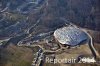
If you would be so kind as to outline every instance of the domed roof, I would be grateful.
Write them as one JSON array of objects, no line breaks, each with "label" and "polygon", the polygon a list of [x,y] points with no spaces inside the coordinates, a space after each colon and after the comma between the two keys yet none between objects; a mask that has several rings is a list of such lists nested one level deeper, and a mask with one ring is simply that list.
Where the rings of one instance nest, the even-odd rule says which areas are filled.
[{"label": "domed roof", "polygon": [[69,45],[74,46],[78,44],[83,41],[88,39],[88,36],[85,32],[78,28],[71,26],[67,27],[65,27],[55,30],[54,35],[55,39],[57,39],[59,43],[60,42],[61,44],[65,44]]}]

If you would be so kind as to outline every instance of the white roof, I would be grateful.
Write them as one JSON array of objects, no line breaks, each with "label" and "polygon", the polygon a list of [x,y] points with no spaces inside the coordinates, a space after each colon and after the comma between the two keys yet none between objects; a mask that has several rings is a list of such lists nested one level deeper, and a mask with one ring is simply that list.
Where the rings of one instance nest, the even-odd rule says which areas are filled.
[{"label": "white roof", "polygon": [[69,26],[70,27],[65,27],[58,29],[54,32],[54,37],[62,44],[67,44],[73,46],[78,44],[84,40],[86,40],[88,38],[87,34],[80,29],[75,27]]}]

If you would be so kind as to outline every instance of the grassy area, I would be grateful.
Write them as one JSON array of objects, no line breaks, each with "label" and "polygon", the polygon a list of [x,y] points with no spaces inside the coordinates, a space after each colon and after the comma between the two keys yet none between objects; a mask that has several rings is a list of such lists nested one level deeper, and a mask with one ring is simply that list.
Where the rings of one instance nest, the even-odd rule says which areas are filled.
[{"label": "grassy area", "polygon": [[6,13],[5,12],[6,16],[5,18],[10,21],[14,22],[22,20],[25,20],[26,18],[26,16],[24,15],[22,15],[18,13],[14,13],[10,12],[12,13],[8,12],[10,13]]},{"label": "grassy area", "polygon": [[33,51],[31,49],[24,47],[19,47],[12,45],[8,46],[7,48],[3,49],[1,49],[0,56],[0,66],[31,66],[31,65],[33,58]]}]

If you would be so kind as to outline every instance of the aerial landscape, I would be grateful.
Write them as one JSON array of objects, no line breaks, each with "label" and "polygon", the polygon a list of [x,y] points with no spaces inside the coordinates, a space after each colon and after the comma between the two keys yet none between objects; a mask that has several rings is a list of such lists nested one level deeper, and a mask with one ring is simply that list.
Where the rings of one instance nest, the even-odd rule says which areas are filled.
[{"label": "aerial landscape", "polygon": [[0,0],[0,66],[100,66],[100,0]]}]

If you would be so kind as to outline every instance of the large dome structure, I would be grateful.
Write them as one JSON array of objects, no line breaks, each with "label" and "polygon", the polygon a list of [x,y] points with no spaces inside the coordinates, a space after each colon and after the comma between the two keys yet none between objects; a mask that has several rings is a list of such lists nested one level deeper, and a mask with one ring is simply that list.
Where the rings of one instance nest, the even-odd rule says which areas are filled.
[{"label": "large dome structure", "polygon": [[79,44],[83,41],[84,41],[88,39],[88,36],[85,32],[78,28],[76,28],[72,26],[67,26],[69,27],[65,27],[58,29],[54,32],[54,36],[56,40],[62,44],[70,45],[71,46],[75,46]]}]

